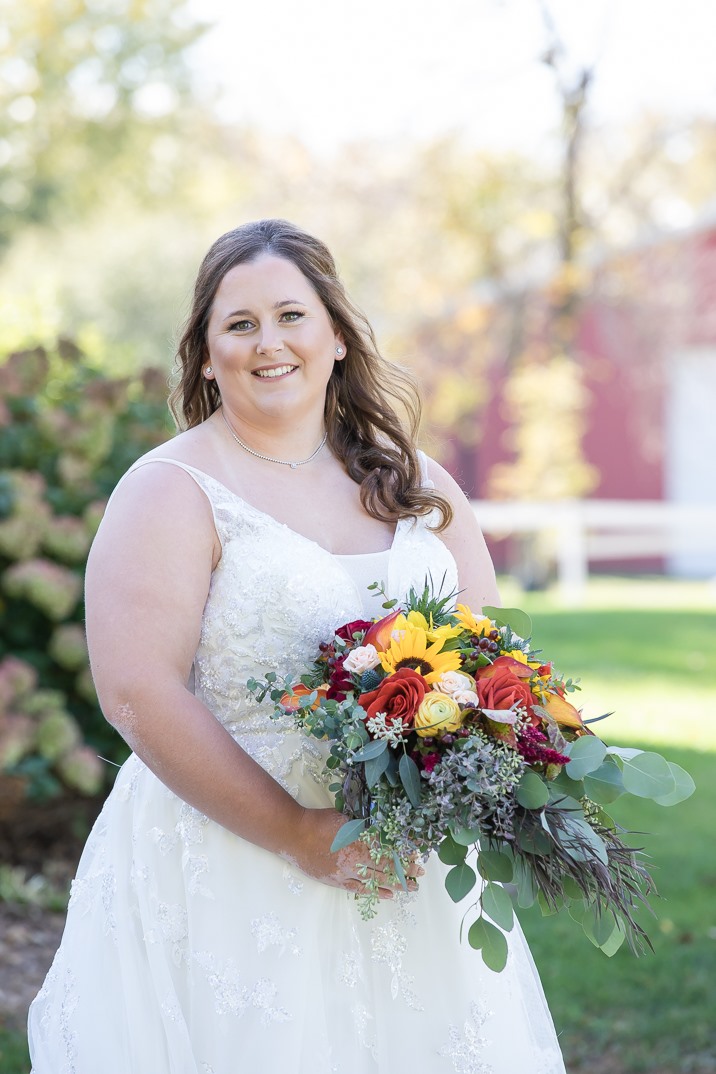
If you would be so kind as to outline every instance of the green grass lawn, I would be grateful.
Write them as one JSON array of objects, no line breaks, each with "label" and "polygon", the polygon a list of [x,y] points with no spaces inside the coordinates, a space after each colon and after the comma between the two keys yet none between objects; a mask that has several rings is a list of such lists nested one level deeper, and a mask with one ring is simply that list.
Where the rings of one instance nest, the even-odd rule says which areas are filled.
[{"label": "green grass lawn", "polygon": [[562,609],[553,594],[525,594],[503,585],[503,601],[522,607],[532,615],[535,641],[564,673],[582,678],[582,692],[574,696],[588,718],[614,709],[614,715],[593,727],[605,740],[657,749],[689,770],[698,787],[691,800],[666,810],[646,800],[613,805],[615,818],[627,828],[643,833],[632,840],[647,849],[660,896],[652,901],[657,919],[641,916],[656,950],[637,959],[624,949],[611,960],[592,947],[571,919],[542,919],[538,911],[521,915],[560,1035],[569,1074],[707,1074],[716,1071],[716,839],[716,591],[709,586],[605,579],[592,582],[584,609]]},{"label": "green grass lawn", "polygon": [[[502,587],[503,603],[522,607],[533,616],[535,642],[564,674],[582,679],[582,693],[573,696],[587,718],[614,709],[614,715],[593,728],[607,741],[657,748],[689,770],[698,785],[694,797],[669,810],[647,801],[612,806],[619,823],[642,834],[633,840],[647,849],[661,897],[652,900],[657,919],[644,919],[656,951],[637,959],[623,949],[611,960],[592,947],[575,922],[560,918],[542,919],[538,911],[523,914],[523,921],[555,1019],[570,1074],[715,1074],[716,1064],[716,846],[716,588],[704,584],[602,579],[591,581],[583,609],[562,609],[555,593],[521,595],[506,582]],[[27,1074],[29,1066],[22,1037],[0,1031],[0,1074]]]}]

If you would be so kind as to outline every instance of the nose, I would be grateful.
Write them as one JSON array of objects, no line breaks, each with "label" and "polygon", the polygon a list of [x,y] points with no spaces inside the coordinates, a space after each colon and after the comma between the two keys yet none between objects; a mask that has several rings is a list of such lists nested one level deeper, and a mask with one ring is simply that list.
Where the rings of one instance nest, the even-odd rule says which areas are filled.
[{"label": "nose", "polygon": [[268,356],[274,355],[283,349],[283,342],[278,327],[274,324],[269,324],[262,327],[259,336],[256,347],[257,354],[262,354]]}]

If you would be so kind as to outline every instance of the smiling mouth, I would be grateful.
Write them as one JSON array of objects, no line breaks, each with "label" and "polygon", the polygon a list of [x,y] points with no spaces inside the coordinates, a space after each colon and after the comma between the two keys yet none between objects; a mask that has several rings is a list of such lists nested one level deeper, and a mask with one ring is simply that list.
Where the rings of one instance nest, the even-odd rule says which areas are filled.
[{"label": "smiling mouth", "polygon": [[296,370],[299,367],[291,365],[284,365],[275,367],[259,369],[252,371],[252,375],[264,379],[273,379],[285,376]]}]

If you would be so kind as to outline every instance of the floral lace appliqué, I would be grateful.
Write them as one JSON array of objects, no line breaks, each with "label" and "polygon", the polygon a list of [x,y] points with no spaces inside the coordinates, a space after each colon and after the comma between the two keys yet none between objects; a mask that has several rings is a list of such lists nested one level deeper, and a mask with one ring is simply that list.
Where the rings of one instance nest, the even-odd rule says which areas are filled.
[{"label": "floral lace appliqu\u00e9", "polygon": [[227,961],[223,968],[219,968],[215,957],[211,952],[197,952],[194,958],[195,963],[204,971],[207,982],[213,994],[216,1013],[221,1016],[228,1015],[243,1016],[249,1009],[256,1009],[260,1014],[261,1022],[265,1027],[275,1022],[284,1022],[290,1020],[291,1016],[288,1011],[276,1004],[278,990],[275,984],[268,978],[261,978],[252,985],[246,984],[232,960]]},{"label": "floral lace appliqu\u00e9", "polygon": [[390,991],[393,999],[401,997],[408,1006],[417,1011],[424,1010],[414,991],[414,978],[403,971],[403,959],[408,947],[407,937],[399,930],[395,921],[391,921],[386,925],[373,928],[371,939],[371,957],[374,962],[386,965],[391,973]]},{"label": "floral lace appliqu\u00e9", "polygon": [[297,956],[302,953],[301,948],[296,942],[297,932],[295,928],[283,928],[276,914],[269,913],[258,918],[253,919],[251,923],[251,932],[256,941],[258,953],[262,953],[270,946],[279,948],[279,953],[289,950],[292,955]]},{"label": "floral lace appliqu\u00e9", "polygon": [[451,1060],[456,1074],[494,1074],[494,1068],[484,1058],[485,1050],[489,1042],[482,1034],[483,1027],[492,1014],[474,1001],[471,1005],[469,1018],[465,1022],[462,1032],[457,1026],[451,1025],[449,1029],[449,1041],[440,1049],[439,1054]]}]

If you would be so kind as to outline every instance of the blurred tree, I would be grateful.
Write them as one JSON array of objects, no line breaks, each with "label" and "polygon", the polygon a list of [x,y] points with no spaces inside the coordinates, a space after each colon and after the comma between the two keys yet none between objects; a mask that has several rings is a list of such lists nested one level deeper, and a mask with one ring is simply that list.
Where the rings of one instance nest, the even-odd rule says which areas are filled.
[{"label": "blurred tree", "polygon": [[53,796],[68,788],[88,795],[100,792],[110,774],[96,754],[115,762],[125,759],[128,749],[101,715],[90,675],[83,623],[82,578],[88,550],[110,493],[123,472],[140,455],[166,438],[171,428],[166,406],[166,379],[151,369],[133,380],[108,377],[98,367],[105,363],[81,353],[74,342],[62,338],[52,347],[4,355],[0,364],[0,796],[6,779],[29,795]]},{"label": "blurred tree", "polygon": [[591,277],[582,260],[590,236],[581,201],[581,168],[586,106],[594,71],[586,66],[573,71],[546,2],[541,5],[549,41],[541,60],[553,71],[561,105],[562,118],[561,139],[562,153],[554,232],[557,262],[546,287],[540,288],[536,299],[524,307],[537,306],[530,316],[521,315],[522,346],[508,374],[504,397],[509,422],[508,441],[514,457],[494,468],[490,481],[491,492],[498,497],[533,499],[575,497],[587,494],[596,484],[597,476],[585,460],[582,444],[587,397],[577,341],[578,314]]},{"label": "blurred tree", "polygon": [[186,52],[204,30],[190,12],[185,0],[0,0],[0,245],[6,245],[15,233],[29,224],[56,224],[67,217],[84,216],[116,190],[130,191],[138,201],[160,197],[172,189],[177,152],[170,136],[193,110],[193,83]]}]

